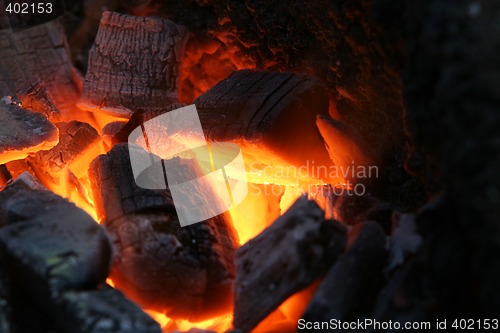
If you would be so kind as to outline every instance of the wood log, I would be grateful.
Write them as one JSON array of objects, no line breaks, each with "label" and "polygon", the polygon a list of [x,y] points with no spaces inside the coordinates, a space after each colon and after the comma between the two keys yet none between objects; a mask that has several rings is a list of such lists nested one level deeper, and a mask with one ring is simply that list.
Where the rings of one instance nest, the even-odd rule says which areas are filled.
[{"label": "wood log", "polygon": [[346,242],[346,230],[342,225],[334,221],[324,219],[324,213],[314,201],[309,201],[305,196],[301,196],[284,215],[279,218],[268,228],[237,250],[236,255],[237,274],[235,284],[234,328],[247,332],[252,329],[289,297],[309,285],[326,272],[331,265],[343,250]]},{"label": "wood log", "polygon": [[59,21],[55,20],[13,34],[5,31],[0,31],[0,78],[0,96],[9,95],[13,97],[17,90],[27,86],[34,80],[38,79],[44,83],[50,96],[59,110],[63,113],[63,120],[70,116],[77,116],[75,105],[80,95],[73,67],[71,63],[63,26]]},{"label": "wood log", "polygon": [[111,12],[104,12],[102,16],[99,29],[95,43],[90,52],[89,59],[89,67],[86,75],[79,107],[86,110],[101,112],[120,117],[129,118],[134,111],[142,110],[161,109],[177,101],[178,69],[188,34],[185,28],[165,19],[149,17],[137,17]]},{"label": "wood log", "polygon": [[370,311],[383,285],[384,280],[383,271],[387,261],[386,238],[383,229],[375,222],[367,222],[353,227],[349,235],[349,242],[347,251],[341,256],[327,274],[309,304],[302,318],[308,321],[315,322],[328,321],[333,318],[343,321],[355,320],[364,317],[370,317]]},{"label": "wood log", "polygon": [[121,292],[108,286],[103,286],[96,290],[76,291],[70,291],[63,293],[52,310],[56,322],[59,329],[64,332],[87,333],[91,332],[108,333],[161,333],[161,326],[151,318],[136,305],[126,298]]},{"label": "wood log", "polygon": [[40,112],[46,115],[49,120],[54,123],[61,121],[61,116],[60,112],[57,108],[49,95],[46,87],[44,83],[38,79],[33,81],[28,85],[16,91],[16,95],[20,100],[23,107],[33,111]]},{"label": "wood log", "polygon": [[58,141],[58,129],[51,123],[47,119],[44,115],[24,109],[14,104],[6,104],[0,101],[0,122],[2,125],[0,128],[0,165],[13,160],[22,159],[26,157],[31,153],[50,149],[56,145]]},{"label": "wood log", "polygon": [[[197,224],[181,227],[175,209],[170,190],[151,190],[138,187],[135,183],[127,144],[118,144],[108,154],[99,156],[91,165],[90,175],[97,211],[106,228],[111,235],[116,248],[116,254],[111,275],[116,287],[124,291],[126,295],[144,307],[166,313],[169,317],[197,319],[205,319],[227,309],[232,301],[232,282],[234,278],[234,269],[233,256],[237,241],[236,233],[232,226],[230,216],[226,213]],[[188,163],[178,166],[192,177],[196,177]]]},{"label": "wood log", "polygon": [[[324,166],[332,165],[323,141],[315,125],[316,115],[328,113],[328,95],[325,87],[319,79],[303,74],[268,72],[258,72],[250,70],[242,70],[233,73],[195,100],[205,135],[210,141],[231,141],[240,145],[248,160],[268,165],[293,166],[297,168],[306,166],[311,169],[313,165]],[[316,177],[328,182],[328,173],[324,172]],[[311,177],[312,170],[306,170]]]},{"label": "wood log", "polygon": [[0,215],[6,225],[0,230],[0,242],[1,254],[8,265],[14,281],[23,290],[34,297],[40,305],[51,302],[63,292],[74,289],[95,288],[98,284],[103,283],[108,274],[111,257],[111,246],[108,238],[103,228],[96,223],[91,217],[68,201],[46,190],[19,190],[12,194],[8,187],[0,193]]}]

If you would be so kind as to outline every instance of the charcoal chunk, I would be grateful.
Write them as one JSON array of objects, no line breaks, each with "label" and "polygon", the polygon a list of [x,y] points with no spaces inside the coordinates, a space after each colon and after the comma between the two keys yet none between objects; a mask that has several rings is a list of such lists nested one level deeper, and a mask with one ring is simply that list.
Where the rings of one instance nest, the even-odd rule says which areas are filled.
[{"label": "charcoal chunk", "polygon": [[338,223],[331,220],[325,220],[324,213],[314,201],[310,201],[303,195],[293,204],[287,212],[259,235],[237,250],[236,254],[237,276],[235,283],[234,327],[246,332],[251,330],[290,296],[308,286],[328,270],[331,265],[343,250],[346,240],[346,229]]},{"label": "charcoal chunk", "polygon": [[2,255],[9,266],[16,282],[22,289],[31,294],[42,304],[57,297],[64,291],[72,289],[94,288],[105,280],[109,271],[111,255],[111,247],[107,236],[103,228],[96,223],[91,217],[68,201],[48,191],[20,191],[6,198],[2,197],[0,204],[0,214],[7,225],[0,230],[0,246]]},{"label": "charcoal chunk", "polygon": [[64,292],[57,302],[57,311],[54,316],[59,328],[65,332],[84,333],[161,333],[161,326],[151,318],[136,305],[126,298],[121,292],[108,286],[104,286],[98,289],[87,291],[72,291]]}]

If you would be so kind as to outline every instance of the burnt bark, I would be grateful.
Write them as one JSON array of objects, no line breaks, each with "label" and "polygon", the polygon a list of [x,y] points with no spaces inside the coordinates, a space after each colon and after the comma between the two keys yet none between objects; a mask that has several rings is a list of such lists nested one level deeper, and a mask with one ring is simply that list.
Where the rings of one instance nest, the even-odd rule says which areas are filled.
[{"label": "burnt bark", "polygon": [[56,145],[58,141],[58,129],[51,123],[47,119],[44,115],[24,109],[15,104],[7,104],[2,101],[0,103],[0,122],[2,125],[0,129],[0,165],[13,160],[23,159],[29,154],[37,151],[50,149]]},{"label": "burnt bark", "polygon": [[237,277],[235,283],[234,327],[246,333],[256,326],[268,315],[290,296],[308,286],[327,271],[343,250],[346,240],[346,232],[343,226],[336,222],[324,219],[324,212],[313,202],[302,196],[292,205],[288,211],[260,234],[241,247],[236,253]]},{"label": "burnt bark", "polygon": [[142,110],[161,109],[178,101],[177,87],[178,83],[178,67],[182,57],[185,42],[187,38],[187,32],[185,28],[165,19],[148,17],[137,17],[111,12],[104,12],[101,20],[99,30],[89,56],[89,67],[86,75],[79,107],[87,110],[107,113],[118,117],[129,118],[134,111]]},{"label": "burnt bark", "polygon": [[[232,282],[234,278],[233,256],[236,245],[236,234],[231,224],[231,217],[226,213],[197,224],[184,227],[180,225],[169,188],[162,190],[153,190],[141,188],[136,185],[132,170],[127,144],[118,144],[106,155],[101,155],[91,165],[90,176],[99,216],[104,220],[104,225],[112,237],[117,251],[111,276],[116,286],[141,305],[177,318],[203,319],[226,310],[232,300]],[[177,160],[178,166],[191,180],[198,175],[190,164]]]},{"label": "burnt bark", "polygon": [[14,96],[17,90],[27,86],[34,80],[40,79],[46,86],[49,94],[58,109],[65,113],[72,114],[76,112],[75,104],[79,97],[79,91],[78,84],[70,58],[63,26],[56,20],[16,33],[10,33],[6,31],[0,31],[0,42],[2,46],[0,50],[0,95],[7,95]]}]

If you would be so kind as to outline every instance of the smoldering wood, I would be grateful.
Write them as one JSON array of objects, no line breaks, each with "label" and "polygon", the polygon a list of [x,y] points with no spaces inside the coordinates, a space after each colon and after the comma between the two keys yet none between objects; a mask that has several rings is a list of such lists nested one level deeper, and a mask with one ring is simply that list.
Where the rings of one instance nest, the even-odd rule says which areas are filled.
[{"label": "smoldering wood", "polygon": [[179,103],[172,103],[174,104],[167,105],[161,109],[138,111],[134,112],[127,123],[115,134],[111,141],[113,145],[114,144],[128,142],[129,135],[138,127],[142,125],[146,122],[155,118],[165,113],[185,106],[185,104]]},{"label": "smoldering wood", "polygon": [[23,107],[33,111],[40,112],[46,115],[51,122],[56,123],[61,120],[61,116],[60,112],[55,105],[50,96],[44,83],[40,79],[36,79],[31,82],[27,85],[23,87],[16,91],[16,95],[19,99]]},{"label": "smoldering wood", "polygon": [[108,274],[111,257],[111,246],[108,238],[103,228],[96,223],[91,217],[68,201],[46,190],[19,190],[12,194],[8,188],[0,193],[0,216],[5,225],[0,231],[0,240],[1,254],[9,266],[14,280],[19,287],[31,295],[42,305],[52,300],[63,292],[72,289],[95,288],[98,284],[103,283]]},{"label": "smoldering wood", "polygon": [[326,272],[343,250],[346,242],[346,230],[340,223],[330,220],[325,220],[323,212],[316,203],[302,196],[291,206],[289,210],[260,234],[236,251],[236,262],[237,272],[235,284],[234,327],[246,333],[252,329],[289,297],[309,285]]},{"label": "smoldering wood", "polygon": [[[130,157],[127,144],[120,144],[115,146],[112,150],[105,155],[100,155],[92,162],[89,170],[89,174],[97,212],[99,219],[111,222],[119,218],[128,214],[139,213],[153,213],[157,212],[161,213],[173,207],[170,193],[165,190],[151,190],[142,188],[136,185],[132,169]],[[141,149],[139,147],[130,149]],[[159,177],[163,177],[162,173]]]},{"label": "smoldering wood", "polygon": [[[175,211],[173,200],[169,188],[162,190],[152,190],[140,188],[135,183],[127,144],[117,144],[107,155],[102,155],[93,161],[89,172],[97,210],[113,240],[117,254],[114,260],[111,276],[116,286],[127,291],[127,295],[142,306],[166,313],[169,317],[198,319],[205,319],[226,309],[232,301],[232,284],[235,272],[233,260],[234,251],[237,244],[237,237],[228,212],[194,225],[181,227]],[[184,164],[179,160],[178,169],[182,170],[190,180],[198,176],[188,164]]]},{"label": "smoldering wood", "polygon": [[112,12],[104,12],[102,16],[95,42],[89,54],[89,66],[84,82],[81,100],[78,105],[85,110],[105,113],[120,117],[129,118],[134,111],[141,110],[161,109],[178,101],[177,87],[178,83],[178,69],[183,53],[188,34],[186,29],[169,20],[152,17],[138,17]]},{"label": "smoldering wood", "polygon": [[[82,167],[79,162],[87,153],[95,148],[100,138],[98,132],[89,124],[77,121],[63,122],[56,125],[59,131],[59,141],[57,145],[51,149],[46,151],[41,151],[28,157],[27,160],[31,167],[39,173],[44,174],[39,178],[47,178],[58,179],[65,168],[72,170],[76,170]],[[80,174],[86,174],[86,170],[78,172]]]},{"label": "smoldering wood", "polygon": [[53,315],[57,324],[58,329],[65,332],[86,333],[94,332],[107,333],[162,333],[161,326],[144,312],[135,304],[126,298],[121,292],[106,285],[94,290],[68,291],[63,293],[58,299],[56,305],[53,309]]},{"label": "smoldering wood", "polygon": [[0,165],[13,160],[23,159],[29,154],[37,151],[50,149],[56,145],[58,141],[58,130],[44,115],[24,109],[15,104],[6,104],[0,101],[0,122],[2,125],[0,128]]},{"label": "smoldering wood", "polygon": [[279,159],[294,166],[317,165],[328,166],[332,164],[318,130],[315,126],[316,115],[328,113],[328,94],[326,88],[320,80],[315,77],[304,74],[269,72],[261,72],[250,70],[241,70],[233,73],[195,100],[205,135],[210,141],[232,141],[240,144],[243,152],[264,163]]},{"label": "smoldering wood", "polygon": [[333,318],[343,321],[350,320],[355,320],[365,315],[369,317],[371,309],[383,285],[384,279],[383,270],[387,261],[386,239],[383,229],[376,222],[367,222],[354,226],[349,235],[348,249],[339,258],[326,275],[320,286],[314,295],[302,317],[307,321],[327,321]]},{"label": "smoldering wood", "polygon": [[57,108],[62,112],[72,113],[76,112],[75,104],[80,94],[69,55],[69,51],[63,26],[58,20],[54,20],[16,33],[0,32],[0,79],[0,95],[7,95],[14,96],[17,90],[30,85],[33,80],[39,80],[44,83]]}]

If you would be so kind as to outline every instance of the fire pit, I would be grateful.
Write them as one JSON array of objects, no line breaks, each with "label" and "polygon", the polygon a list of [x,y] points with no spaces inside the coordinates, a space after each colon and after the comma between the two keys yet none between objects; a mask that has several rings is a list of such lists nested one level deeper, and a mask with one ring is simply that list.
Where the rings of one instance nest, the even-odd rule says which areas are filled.
[{"label": "fire pit", "polygon": [[442,0],[395,4],[384,1],[238,1],[234,0],[134,1],[124,4],[106,0],[52,3],[58,10],[49,16],[22,16],[9,1],[0,4],[0,182],[0,328],[7,332],[70,332],[95,333],[363,331],[471,327],[484,330],[498,326],[498,204],[498,127],[496,82],[498,46],[494,21],[500,9],[493,1],[478,2]]}]

